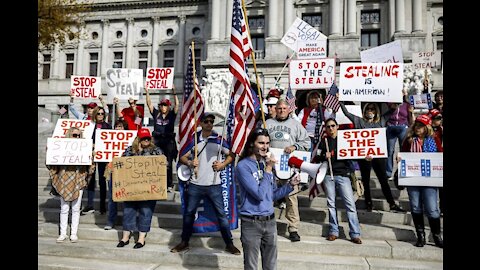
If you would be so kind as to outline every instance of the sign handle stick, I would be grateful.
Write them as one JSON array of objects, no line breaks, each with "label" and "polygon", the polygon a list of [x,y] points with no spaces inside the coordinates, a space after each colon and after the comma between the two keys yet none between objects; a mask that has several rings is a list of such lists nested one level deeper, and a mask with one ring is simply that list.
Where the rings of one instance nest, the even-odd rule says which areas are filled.
[{"label": "sign handle stick", "polygon": [[[330,175],[333,181],[333,173],[331,161],[331,157],[329,157],[328,160],[330,172]],[[327,138],[325,138],[326,148],[327,152],[330,152],[328,144],[328,142]]]}]

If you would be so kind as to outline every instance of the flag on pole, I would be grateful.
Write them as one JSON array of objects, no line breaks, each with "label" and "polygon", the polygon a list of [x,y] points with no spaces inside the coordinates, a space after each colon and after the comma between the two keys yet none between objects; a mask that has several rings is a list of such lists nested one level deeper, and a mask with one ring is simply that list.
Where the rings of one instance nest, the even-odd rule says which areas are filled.
[{"label": "flag on pole", "polygon": [[286,95],[286,100],[290,107],[290,112],[294,112],[297,108],[296,104],[296,98],[293,94],[290,86],[289,85]]},{"label": "flag on pole", "polygon": [[[200,117],[204,111],[204,105],[202,97],[200,93],[198,81],[195,74],[193,73],[193,69],[192,48],[190,47],[188,59],[187,72],[185,80],[183,99],[183,104],[180,116],[179,131],[179,136],[180,156],[182,156],[194,146],[194,128],[200,123]],[[196,108],[196,117],[194,117],[195,112],[193,108]],[[194,101],[194,91],[196,92]],[[197,123],[195,125],[195,118]]]},{"label": "flag on pole", "polygon": [[338,92],[338,88],[335,83],[333,83],[325,99],[324,103],[323,103],[325,107],[333,109],[334,113],[335,112],[339,111],[340,105],[339,101],[336,95]]},{"label": "flag on pole", "polygon": [[230,52],[229,69],[233,76],[233,87],[232,96],[234,103],[234,131],[232,137],[232,151],[236,154],[240,154],[243,149],[245,143],[250,132],[253,128],[255,123],[255,110],[253,102],[252,92],[246,67],[246,59],[250,54],[253,48],[247,32],[245,18],[241,5],[240,0],[233,0],[232,26],[231,31],[231,41]]}]

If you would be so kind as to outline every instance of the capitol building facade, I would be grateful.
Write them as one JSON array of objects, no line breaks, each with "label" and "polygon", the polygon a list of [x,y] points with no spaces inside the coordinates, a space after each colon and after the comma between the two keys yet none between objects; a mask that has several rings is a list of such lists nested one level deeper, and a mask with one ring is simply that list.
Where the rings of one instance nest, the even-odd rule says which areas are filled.
[{"label": "capitol building facade", "polygon": [[[190,43],[194,40],[196,67],[207,109],[220,112],[227,104],[222,100],[227,98],[232,76],[228,73],[232,0],[92,0],[93,6],[85,19],[82,39],[67,41],[64,46],[56,45],[46,48],[40,48],[38,54],[38,106],[55,112],[69,103],[70,76],[76,75],[102,76],[102,93],[106,96],[105,72],[109,67],[145,69],[148,67],[175,67],[174,83],[177,93],[182,94]],[[244,0],[246,7],[252,41],[255,51],[255,58],[259,83],[262,89],[272,88],[284,66],[285,58],[294,52],[279,41],[297,17],[305,21],[327,36],[327,57],[337,57],[337,67],[342,62],[360,62],[360,52],[392,41],[401,41],[404,63],[411,63],[413,52],[430,51],[443,52],[443,1],[431,0],[262,0]],[[443,90],[443,69],[439,66],[431,69],[432,91]],[[153,92],[154,105],[163,97],[172,98],[171,90]],[[286,89],[288,85],[288,68],[279,79],[280,86]],[[74,100],[78,110],[87,104],[93,100]],[[251,81],[255,81],[253,62],[248,59]],[[145,99],[141,99],[138,104],[145,104]],[[120,106],[126,106],[126,101],[122,101]],[[113,100],[107,100],[110,107]]]}]

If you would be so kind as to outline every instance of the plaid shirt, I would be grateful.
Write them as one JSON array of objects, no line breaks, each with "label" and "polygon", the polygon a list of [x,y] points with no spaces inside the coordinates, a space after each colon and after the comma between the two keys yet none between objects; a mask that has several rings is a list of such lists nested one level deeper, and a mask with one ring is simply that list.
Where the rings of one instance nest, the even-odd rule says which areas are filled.
[{"label": "plaid shirt", "polygon": [[46,166],[49,170],[50,178],[52,181],[52,185],[57,191],[60,195],[65,201],[72,201],[76,200],[79,196],[79,191],[86,187],[88,182],[87,179],[89,179],[95,170],[95,162],[91,165],[83,165],[75,166],[77,165],[61,166]]}]

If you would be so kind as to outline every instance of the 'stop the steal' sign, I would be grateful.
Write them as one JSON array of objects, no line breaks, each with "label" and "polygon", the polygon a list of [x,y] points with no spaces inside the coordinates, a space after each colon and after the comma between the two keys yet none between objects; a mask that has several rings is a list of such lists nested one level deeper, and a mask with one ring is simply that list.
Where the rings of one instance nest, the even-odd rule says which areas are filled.
[{"label": "'stop the steal' sign", "polygon": [[362,129],[340,130],[338,131],[337,144],[337,159],[362,159],[368,156],[375,158],[387,157],[386,136],[386,128],[374,128],[370,129]]},{"label": "'stop the steal' sign", "polygon": [[142,156],[114,157],[112,165],[112,197],[114,202],[125,201],[163,200],[167,198],[166,187],[166,167],[167,163],[166,158],[163,154],[158,156]]},{"label": "'stop the steal' sign", "polygon": [[289,65],[289,84],[292,89],[309,89],[328,88],[332,85],[335,80],[335,58],[323,58],[321,59],[310,59],[292,60]]},{"label": "'stop the steal' sign", "polygon": [[108,89],[108,94],[109,98],[113,100],[114,97],[117,97],[121,100],[127,100],[131,98],[138,100],[142,93],[143,89],[143,69],[118,69],[112,68],[106,70],[106,82]]},{"label": "'stop the steal' sign", "polygon": [[295,51],[296,51],[297,47],[297,40],[318,40],[322,39],[323,40],[327,40],[327,37],[306,22],[297,17],[294,22],[287,31],[281,40],[284,45]]},{"label": "'stop the steal' sign", "polygon": [[101,93],[101,77],[81,76],[71,76],[71,92],[75,98],[97,98]]},{"label": "'stop the steal' sign", "polygon": [[147,69],[146,78],[146,85],[147,89],[172,89],[173,85],[174,73],[174,68],[149,68]]}]

